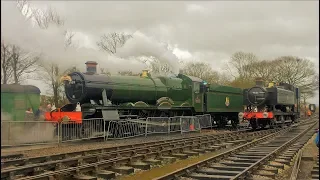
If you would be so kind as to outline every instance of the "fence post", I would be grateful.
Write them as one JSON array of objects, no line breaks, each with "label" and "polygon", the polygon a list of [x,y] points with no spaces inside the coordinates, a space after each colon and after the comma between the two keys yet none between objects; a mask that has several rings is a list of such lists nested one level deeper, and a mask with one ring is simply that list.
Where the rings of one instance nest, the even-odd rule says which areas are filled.
[{"label": "fence post", "polygon": [[197,118],[198,122],[199,131],[201,134],[202,127],[201,129],[200,120],[201,119]]},{"label": "fence post", "polygon": [[147,132],[148,128],[147,130],[148,126],[148,122],[149,116],[146,120],[145,131],[145,137],[147,136]]},{"label": "fence post", "polygon": [[107,130],[107,133],[105,141],[109,140],[108,139],[109,134],[110,130],[110,127],[112,123],[112,120],[110,120],[109,123]]},{"label": "fence post", "polygon": [[103,131],[104,141],[106,141],[106,130],[105,125],[106,127],[106,121],[107,120],[103,119],[103,123],[104,121],[103,126],[104,126],[103,129],[104,127]]},{"label": "fence post", "polygon": [[168,121],[168,134],[170,134],[170,122],[171,118],[169,116]]},{"label": "fence post", "polygon": [[180,127],[181,135],[183,133],[182,128],[182,117],[179,117],[180,123]]},{"label": "fence post", "polygon": [[210,114],[209,117],[210,121],[210,125],[211,131],[213,129],[212,118]]},{"label": "fence post", "polygon": [[61,123],[63,122],[58,122],[57,125],[58,130],[57,128],[58,134],[58,144],[62,142],[62,127]]},{"label": "fence post", "polygon": [[8,130],[8,145],[11,145],[10,136],[11,138],[11,122],[8,122],[9,125]]}]

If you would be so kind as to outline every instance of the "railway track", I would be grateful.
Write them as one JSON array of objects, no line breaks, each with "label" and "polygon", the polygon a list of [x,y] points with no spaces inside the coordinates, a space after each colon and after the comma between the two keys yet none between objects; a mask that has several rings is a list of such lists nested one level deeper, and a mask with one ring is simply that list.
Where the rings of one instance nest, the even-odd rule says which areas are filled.
[{"label": "railway track", "polygon": [[191,142],[197,142],[202,141],[203,143],[212,140],[216,140],[220,138],[224,139],[235,135],[234,132],[241,136],[241,135],[250,131],[244,131],[230,132],[228,133],[220,134],[202,135],[189,137],[179,138],[173,138],[168,140],[154,141],[144,143],[140,143],[104,148],[99,148],[91,150],[87,150],[77,151],[65,153],[56,154],[49,156],[41,156],[25,158],[24,159],[23,154],[16,154],[1,156],[1,160],[2,164],[1,169],[6,168],[12,166],[19,166],[27,164],[32,164],[56,160],[60,160],[73,157],[92,155],[98,155],[102,153],[108,152],[112,152],[120,150],[134,150],[141,147],[148,148],[148,147],[152,148],[156,148],[159,146],[163,146],[175,144],[176,147],[182,143]]},{"label": "railway track", "polygon": [[283,168],[285,164],[290,164],[290,161],[297,152],[308,140],[314,133],[314,128],[317,123],[316,120],[308,123],[300,124],[300,126],[292,126],[284,130],[276,136],[270,135],[260,138],[255,141],[247,143],[199,162],[190,165],[184,168],[179,169],[173,172],[170,172],[160,177],[154,178],[157,180],[182,179],[206,179],[219,180],[242,179],[252,177],[252,175],[258,175],[273,178],[278,171],[279,168]]},{"label": "railway track", "polygon": [[316,163],[315,164],[311,172],[311,179],[314,180],[318,180],[319,178],[319,154],[318,154]]},{"label": "railway track", "polygon": [[123,146],[68,153],[66,154],[55,154],[55,155],[30,158],[7,159],[2,162],[1,179],[46,179],[52,176],[57,177],[61,175],[80,179],[88,177],[82,174],[92,174],[93,171],[96,177],[111,178],[115,176],[115,173],[126,174],[132,173],[135,169],[148,169],[153,165],[159,164],[163,161],[173,161],[177,159],[182,159],[208,151],[213,151],[231,146],[231,145],[243,143],[259,137],[262,137],[268,134],[280,131],[280,129],[272,129],[274,130],[258,131],[253,132],[247,131],[241,131],[215,135],[204,135],[193,137],[167,140]]},{"label": "railway track", "polygon": [[[290,180],[298,180],[298,175],[300,171],[301,173],[301,169],[303,169],[301,162],[302,156],[304,150],[300,149],[296,156],[296,160],[292,169]],[[311,180],[318,180],[319,178],[319,151],[317,157],[317,158],[315,162],[314,163],[313,168],[309,171],[310,173],[309,175]],[[314,133],[311,132],[313,136]]]}]

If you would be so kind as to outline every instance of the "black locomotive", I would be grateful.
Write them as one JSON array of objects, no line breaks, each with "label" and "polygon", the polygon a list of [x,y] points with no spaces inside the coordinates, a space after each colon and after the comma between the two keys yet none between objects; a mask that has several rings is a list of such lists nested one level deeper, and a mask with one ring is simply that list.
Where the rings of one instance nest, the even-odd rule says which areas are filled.
[{"label": "black locomotive", "polygon": [[269,83],[268,87],[264,87],[264,82],[260,79],[256,79],[256,86],[248,89],[244,89],[243,94],[244,103],[245,109],[243,114],[239,114],[239,118],[242,118],[249,121],[251,126],[253,129],[266,127],[267,125],[271,128],[278,126],[282,126],[286,123],[291,123],[297,120],[300,116],[300,95],[299,88],[287,83],[275,83],[273,82]]}]

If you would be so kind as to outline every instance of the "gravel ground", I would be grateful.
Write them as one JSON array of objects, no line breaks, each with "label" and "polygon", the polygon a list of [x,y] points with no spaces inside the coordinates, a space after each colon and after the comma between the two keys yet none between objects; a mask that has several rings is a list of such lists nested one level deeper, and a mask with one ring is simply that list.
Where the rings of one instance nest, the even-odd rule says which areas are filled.
[{"label": "gravel ground", "polygon": [[230,132],[229,130],[206,130],[199,133],[180,134],[160,135],[156,135],[145,137],[138,137],[129,139],[117,140],[112,140],[104,142],[90,142],[64,143],[57,145],[46,145],[22,147],[18,147],[1,149],[1,154],[4,155],[21,153],[26,157],[30,157],[43,156],[62,153],[73,152],[88,150],[103,148],[113,147],[138,143],[155,141],[166,140],[174,138],[188,137],[192,137],[200,135],[219,134]]}]

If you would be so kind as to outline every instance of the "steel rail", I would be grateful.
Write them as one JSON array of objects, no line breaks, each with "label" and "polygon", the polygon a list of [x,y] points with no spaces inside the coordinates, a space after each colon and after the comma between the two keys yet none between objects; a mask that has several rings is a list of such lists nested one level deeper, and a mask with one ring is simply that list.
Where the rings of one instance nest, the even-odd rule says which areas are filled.
[{"label": "steel rail", "polygon": [[[99,171],[99,167],[107,168],[111,168],[117,163],[121,162],[121,164],[130,164],[132,161],[146,159],[146,157],[157,155],[165,154],[169,151],[172,151],[170,150],[163,150],[159,152],[152,152],[145,154],[137,155],[130,157],[118,158],[116,159],[106,160],[90,164],[86,164],[75,167],[60,170],[52,172],[49,172],[34,176],[30,177],[24,177],[19,180],[30,180],[41,179],[54,176],[66,174],[71,174],[75,175],[80,172],[85,171],[83,172],[90,171],[95,171],[97,174]],[[275,134],[279,133],[281,131],[276,131]]]},{"label": "steel rail", "polygon": [[[164,143],[165,147],[155,147],[149,146],[151,147],[134,148],[115,151],[96,154],[92,154],[80,157],[76,157],[59,160],[41,163],[28,165],[20,167],[8,168],[1,170],[1,177],[8,177],[11,173],[17,174],[17,172],[33,172],[35,168],[46,167],[45,169],[49,169],[56,166],[53,166],[58,163],[60,164],[77,165],[78,161],[87,162],[94,162],[105,159],[110,159],[119,157],[129,157],[136,154],[144,154],[150,152],[157,153],[155,152],[161,151],[162,153],[166,152],[167,154],[171,154],[175,151],[182,151],[185,149],[191,149],[198,148],[202,146],[207,146],[211,144],[220,143],[223,141],[232,140],[228,142],[233,142],[235,138],[241,139],[248,136],[247,134],[242,134],[234,137],[230,136],[222,137],[211,139],[203,140],[199,140],[199,142],[193,141],[187,142],[183,142],[179,144],[175,143],[165,144]],[[256,135],[263,135],[269,132],[265,131],[260,131],[253,134],[252,135],[253,138]]]},{"label": "steel rail", "polygon": [[[308,125],[311,124],[308,128],[307,130],[303,131],[303,134],[312,128],[317,122],[313,121],[311,122],[306,122],[300,123],[295,126],[291,126],[287,128],[282,131],[260,138],[252,142],[249,142],[245,144],[238,147],[236,147],[227,151],[206,159],[198,162],[194,164],[188,166],[177,170],[166,174],[160,177],[154,178],[154,180],[160,180],[175,179],[180,176],[187,174],[207,165],[214,162],[218,162],[218,161],[226,158],[234,154],[249,148],[250,147],[254,146],[274,137],[279,134],[287,132],[295,127],[304,125]],[[267,157],[270,157],[283,148],[285,146],[281,146],[271,153],[264,157],[256,163],[245,169],[232,179],[237,179],[243,176],[246,176],[248,171],[252,170],[252,169],[266,160],[267,160]],[[295,136],[295,137],[285,144],[286,145],[287,145],[300,136]]]},{"label": "steel rail", "polygon": [[219,141],[219,138],[225,138],[229,136],[230,137],[235,134],[239,135],[239,133],[241,134],[248,133],[248,131],[240,131],[236,132],[230,132],[222,134],[217,134],[203,135],[185,138],[177,138],[166,140],[154,141],[143,143],[136,143],[134,144],[117,146],[113,147],[101,148],[90,150],[85,150],[73,152],[62,153],[50,155],[25,158],[21,158],[21,154],[20,156],[7,156],[10,157],[15,157],[15,159],[3,160],[2,162],[1,169],[14,165],[23,165],[27,163],[39,163],[48,161],[53,160],[60,160],[65,158],[69,158],[75,156],[83,156],[91,154],[100,154],[106,152],[113,151],[117,151],[121,149],[137,149],[142,147],[146,148],[150,147],[151,148],[174,144],[178,145],[182,143],[193,142],[197,141],[214,140]]},{"label": "steel rail", "polygon": [[277,155],[284,149],[295,142],[296,141],[305,134],[317,124],[317,122],[313,122],[315,123],[311,125],[303,131],[284,144],[279,147],[273,151],[266,155],[257,162],[253,164],[244,170],[232,179],[234,180],[238,179],[242,179],[249,173],[256,169],[256,167],[259,167],[259,165],[264,164],[269,160]]},{"label": "steel rail", "polygon": [[297,158],[292,169],[291,176],[290,175],[290,180],[297,180],[298,175],[300,168],[301,158],[302,154],[302,150],[299,150],[299,151],[296,158]]},{"label": "steel rail", "polygon": [[[158,156],[165,153],[169,154],[176,150],[183,150],[183,148],[181,147],[177,147],[173,146],[172,149],[155,149],[159,151],[157,152],[150,152],[153,151],[149,149],[146,154],[139,154],[138,156],[136,152],[129,152],[134,156],[130,157],[124,157],[123,159],[119,159],[118,157],[114,157],[113,165],[122,161],[126,163],[130,163],[133,159],[144,159],[149,156],[153,155],[154,156]],[[99,156],[97,155],[88,156],[87,154],[85,157],[71,158],[67,161],[71,162],[71,164],[75,164],[76,163],[81,164],[81,159],[83,160],[87,158],[87,159],[94,158],[94,160],[89,161],[89,163],[93,163],[100,160],[97,165],[99,165],[100,162],[104,162],[108,164],[108,161],[101,161],[102,159],[110,157],[110,156],[101,157],[106,154],[107,156],[108,152],[103,152],[106,153]],[[34,166],[26,166],[24,170],[29,170],[29,172],[35,172],[34,168],[55,169],[54,164],[59,164],[59,165],[63,164],[64,159],[59,161],[53,161],[49,163],[44,163],[38,164]],[[20,168],[13,168],[11,169],[5,169],[5,170],[1,172],[1,176],[4,177],[10,177],[15,175],[15,171],[23,170]],[[199,147],[199,144],[195,144],[191,143],[191,144],[187,146],[183,146],[186,148]],[[256,133],[259,134],[264,134],[262,133],[266,131],[254,131],[252,135],[253,137]],[[208,138],[208,136],[204,135],[200,136],[190,138],[198,138],[200,141],[199,137],[204,137]],[[220,136],[227,135],[234,135],[234,133],[229,133],[225,134],[220,134]],[[117,155],[122,155],[118,151]],[[219,137],[215,137],[215,139],[219,139]],[[208,135],[211,136],[218,136],[216,135]],[[87,164],[82,168],[86,168],[85,166],[89,164]],[[223,141],[227,139],[221,139]],[[224,137],[227,138],[229,137]],[[165,141],[167,140],[162,140]],[[53,171],[56,172],[58,171]]]},{"label": "steel rail", "polygon": [[[177,147],[165,149],[154,149],[155,151],[144,152],[143,154],[132,153],[131,156],[125,157],[118,156],[113,159],[109,159],[108,152],[106,155],[107,160],[103,160],[104,158],[100,156],[95,156],[95,159],[87,164],[82,163],[86,161],[86,157],[79,157],[76,159],[70,159],[68,164],[78,166],[74,168],[69,168],[62,170],[58,170],[51,172],[49,172],[34,176],[30,177],[25,177],[21,179],[39,179],[55,175],[64,174],[75,173],[74,169],[77,169],[77,172],[82,171],[98,171],[99,167],[101,166],[105,168],[107,167],[110,168],[114,167],[117,164],[129,164],[136,161],[142,161],[147,159],[151,157],[157,157],[166,156],[171,154],[175,152],[179,152],[185,148],[192,150],[192,147],[200,147],[196,144],[192,144],[182,147]],[[34,165],[28,168],[25,172],[32,172],[35,168],[52,169],[56,169],[56,164],[63,168],[62,162],[56,161],[55,162],[45,163]],[[9,169],[5,172],[1,172],[1,177],[9,177],[15,175],[14,169]],[[274,133],[274,131],[280,132],[280,128],[279,131],[275,130],[265,131],[257,131],[252,134],[252,138],[256,135],[263,136],[269,132]],[[243,134],[244,139],[248,134]]]}]

